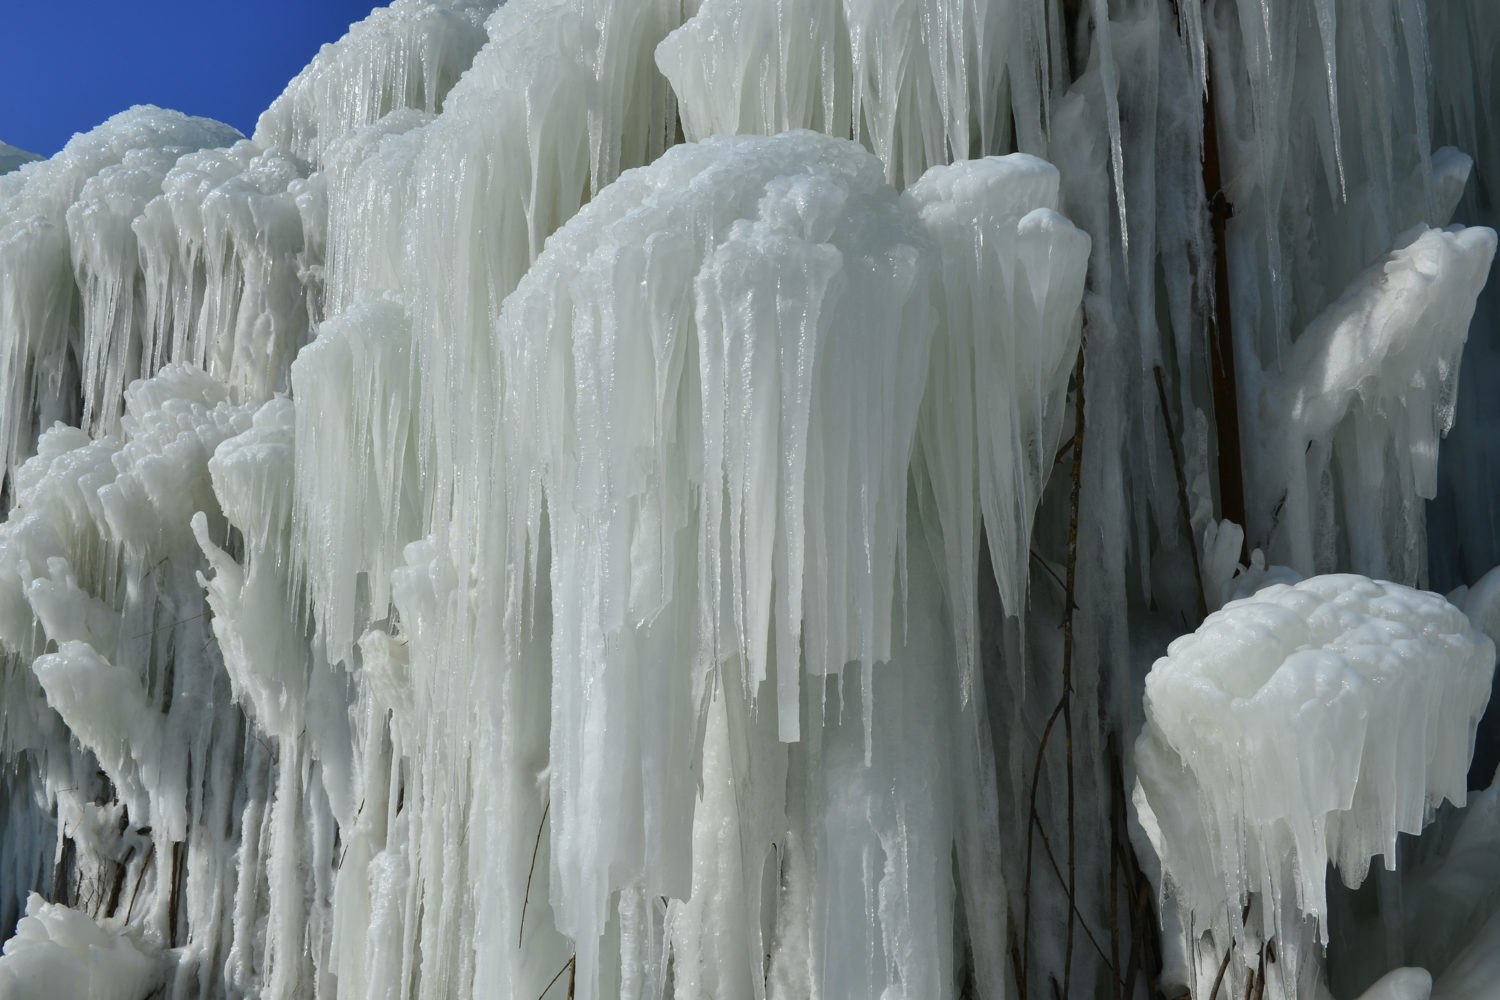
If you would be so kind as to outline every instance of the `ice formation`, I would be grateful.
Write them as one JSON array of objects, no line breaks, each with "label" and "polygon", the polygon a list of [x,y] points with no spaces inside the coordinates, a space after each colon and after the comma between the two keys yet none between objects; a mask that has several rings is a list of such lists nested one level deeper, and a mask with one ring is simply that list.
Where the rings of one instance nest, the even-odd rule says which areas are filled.
[{"label": "ice formation", "polygon": [[1328,944],[1325,872],[1331,861],[1347,886],[1362,884],[1375,854],[1395,866],[1398,833],[1418,834],[1444,799],[1463,806],[1475,730],[1488,698],[1496,645],[1439,596],[1357,576],[1336,574],[1269,586],[1214,613],[1192,634],[1175,640],[1145,679],[1146,723],[1135,749],[1138,782],[1134,801],[1145,833],[1160,861],[1163,898],[1195,959],[1207,933],[1214,961],[1195,963],[1194,995],[1206,994],[1223,955],[1233,984],[1244,980],[1269,943],[1276,947],[1271,995],[1303,996],[1314,990],[1315,946]]},{"label": "ice formation", "polygon": [[[8,518],[0,527],[0,936],[0,996],[71,962],[80,995],[267,998],[1148,996],[1161,975],[1200,975],[1178,945],[1192,929],[1239,942],[1234,995],[1245,995],[1251,940],[1287,942],[1277,983],[1379,996],[1464,995],[1492,960],[1493,929],[1435,948],[1377,875],[1379,934],[1322,876],[1327,856],[1352,880],[1445,797],[1458,801],[1494,654],[1457,609],[1412,589],[1459,564],[1458,539],[1493,553],[1446,590],[1500,562],[1486,468],[1494,311],[1486,296],[1496,147],[1488,108],[1495,23],[1483,0],[1425,7],[1421,1],[701,0],[397,0],[321,51],[245,137],[224,125],[150,107],[126,110],[39,163],[0,158],[0,421]],[[1488,921],[1500,874],[1474,862],[1495,825],[1478,809],[1443,814],[1406,879],[1436,901],[1470,876],[1464,912]],[[1329,569],[1342,571],[1232,605],[1172,649],[1216,682],[1173,688],[1149,663],[1229,596]],[[1174,729],[1254,662],[1268,675],[1261,707]],[[1452,594],[1480,630],[1497,628],[1494,576]],[[1145,820],[1168,876],[1166,956],[1150,887],[1159,859],[1129,832]],[[1236,634],[1248,607],[1275,608],[1287,629]],[[1296,747],[1320,768],[1268,789]],[[1232,803],[1211,762],[1250,790]]]}]

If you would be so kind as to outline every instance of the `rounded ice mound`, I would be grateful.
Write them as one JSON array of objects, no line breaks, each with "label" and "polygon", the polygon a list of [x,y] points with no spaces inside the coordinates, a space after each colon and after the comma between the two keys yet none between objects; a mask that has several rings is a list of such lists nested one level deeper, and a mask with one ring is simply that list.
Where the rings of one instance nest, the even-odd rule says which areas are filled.
[{"label": "rounded ice mound", "polygon": [[[1296,984],[1297,939],[1310,946],[1313,931],[1326,946],[1325,871],[1331,859],[1348,885],[1361,884],[1376,853],[1393,869],[1397,833],[1418,833],[1443,798],[1463,805],[1476,726],[1488,699],[1496,648],[1457,608],[1438,595],[1353,575],[1329,575],[1263,589],[1210,615],[1197,631],[1174,641],[1146,678],[1146,723],[1135,749],[1138,778],[1134,798],[1140,821],[1161,862],[1164,887],[1182,927],[1213,930],[1217,951],[1232,936],[1240,954],[1254,954],[1245,937],[1278,941],[1289,986]],[[1246,929],[1241,911],[1254,895],[1260,900]]]}]

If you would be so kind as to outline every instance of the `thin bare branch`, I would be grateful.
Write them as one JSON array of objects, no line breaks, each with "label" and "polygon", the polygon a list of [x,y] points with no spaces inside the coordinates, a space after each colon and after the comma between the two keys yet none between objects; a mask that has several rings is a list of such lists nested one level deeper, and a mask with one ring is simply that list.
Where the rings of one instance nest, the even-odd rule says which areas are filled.
[{"label": "thin bare branch", "polygon": [[576,962],[576,952],[554,976],[539,995],[537,1000],[543,1000],[547,992],[555,985],[565,972],[570,973],[569,988],[569,996],[572,996],[573,977],[571,973]]},{"label": "thin bare branch", "polygon": [[545,826],[550,807],[550,795],[544,806],[544,810],[540,820],[530,864],[518,929],[518,950],[521,946],[524,932],[524,921],[533,877],[542,833]]}]

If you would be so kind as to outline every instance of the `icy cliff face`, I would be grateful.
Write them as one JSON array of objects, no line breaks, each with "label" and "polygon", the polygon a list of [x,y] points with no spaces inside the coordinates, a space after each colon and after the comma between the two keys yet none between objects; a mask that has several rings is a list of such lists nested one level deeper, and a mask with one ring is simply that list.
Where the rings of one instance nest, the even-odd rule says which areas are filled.
[{"label": "icy cliff face", "polygon": [[[1432,144],[1428,24],[1419,4],[913,2],[399,0],[320,52],[245,138],[224,126],[148,107],[121,113],[46,160],[0,176],[0,424],[9,515],[0,532],[0,923],[21,935],[0,968],[27,989],[59,955],[87,954],[104,995],[319,997],[887,997],[1143,994],[1162,967],[1148,879],[1130,845],[1129,754],[1147,690],[1142,810],[1182,912],[1246,952],[1245,894],[1262,899],[1250,926],[1296,961],[1302,913],[1320,916],[1324,851],[1352,872],[1445,796],[1457,801],[1494,651],[1440,598],[1351,576],[1300,585],[1299,623],[1333,616],[1363,643],[1290,717],[1273,706],[1218,735],[1172,730],[1174,688],[1143,676],[1165,639],[1268,576],[1261,554],[1236,576],[1240,539],[1303,572],[1339,569],[1421,583],[1439,436],[1452,424],[1460,356],[1496,243],[1491,230],[1450,225],[1473,161]],[[1272,758],[1284,732],[1335,764],[1291,813],[1156,766],[1198,739],[1225,763]],[[1286,636],[1221,637],[1207,624],[1200,666],[1244,647],[1277,678]],[[1385,600],[1428,646],[1416,654],[1378,621]],[[1381,712],[1417,749],[1367,736]]]}]

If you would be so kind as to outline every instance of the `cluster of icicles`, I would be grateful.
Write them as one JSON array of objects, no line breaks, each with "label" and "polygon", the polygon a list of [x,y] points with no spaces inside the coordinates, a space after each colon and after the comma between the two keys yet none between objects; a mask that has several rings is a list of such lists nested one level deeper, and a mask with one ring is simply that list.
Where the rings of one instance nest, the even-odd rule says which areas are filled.
[{"label": "cluster of icicles", "polygon": [[[150,107],[123,112],[45,160],[0,176],[0,421],[10,513],[0,536],[0,922],[30,928],[0,980],[29,997],[50,946],[92,956],[91,996],[437,998],[542,996],[743,998],[1009,996],[1023,979],[1092,982],[1124,971],[1013,922],[1096,924],[1104,890],[1031,886],[1030,826],[1107,829],[1113,817],[1107,747],[1141,712],[1125,609],[1173,603],[1150,549],[1215,551],[1198,594],[1232,584],[1239,527],[1213,519],[1203,318],[1213,271],[1198,162],[1209,39],[1249,79],[1220,144],[1244,153],[1235,246],[1268,264],[1266,288],[1244,275],[1246,420],[1276,425],[1248,455],[1255,542],[1309,574],[1354,549],[1360,571],[1411,575],[1423,554],[1419,498],[1434,490],[1436,441],[1452,420],[1458,358],[1495,243],[1488,230],[1436,229],[1455,209],[1471,164],[1457,151],[1381,146],[1365,89],[1341,133],[1331,43],[1317,143],[1267,127],[1290,97],[1265,47],[1308,45],[1284,10],[1247,38],[1222,4],[1216,20],[1143,0],[1079,30],[1087,54],[1069,80],[1062,5],[1039,0],[770,3],[753,0],[397,0],[319,54],[245,138],[224,125]],[[1043,502],[1083,405],[1074,376],[1087,314],[1092,411],[1075,594],[1031,593],[1034,562],[1056,577],[1068,499]],[[1315,215],[1356,187],[1379,221],[1339,221],[1358,258],[1310,265],[1282,243],[1300,157],[1328,168]],[[1075,609],[1077,772],[1028,756],[1059,690],[1057,620]],[[1151,369],[1170,375],[1194,509],[1182,512],[1159,431],[1144,431]],[[1340,45],[1426,44],[1403,4],[1374,4],[1340,22]],[[1349,527],[1324,482],[1381,483],[1384,458],[1396,463],[1373,527]],[[1372,76],[1427,127],[1427,100],[1387,58]],[[1101,886],[1112,847],[1079,843],[1077,878]],[[1290,376],[1272,364],[1306,326]],[[1370,313],[1386,317],[1380,351],[1367,350]],[[1159,149],[1162,193],[1140,185]],[[1121,76],[1133,59],[1161,88]]]}]

